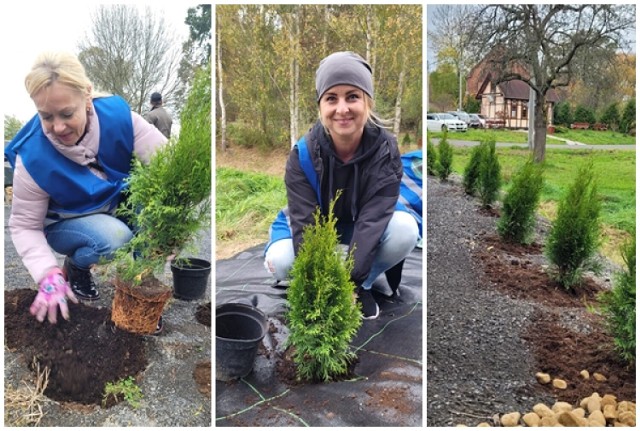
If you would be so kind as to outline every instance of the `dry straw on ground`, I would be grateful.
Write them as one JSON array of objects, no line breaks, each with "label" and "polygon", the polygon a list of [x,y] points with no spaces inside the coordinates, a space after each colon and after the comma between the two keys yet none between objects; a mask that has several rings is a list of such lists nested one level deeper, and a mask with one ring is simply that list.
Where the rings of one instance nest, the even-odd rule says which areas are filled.
[{"label": "dry straw on ground", "polygon": [[33,365],[36,375],[35,386],[24,381],[20,381],[24,386],[16,389],[11,386],[5,387],[5,402],[4,409],[5,425],[12,426],[38,426],[44,415],[43,407],[45,403],[53,402],[43,395],[48,383],[49,371],[48,367],[41,371],[40,365],[34,358]]}]

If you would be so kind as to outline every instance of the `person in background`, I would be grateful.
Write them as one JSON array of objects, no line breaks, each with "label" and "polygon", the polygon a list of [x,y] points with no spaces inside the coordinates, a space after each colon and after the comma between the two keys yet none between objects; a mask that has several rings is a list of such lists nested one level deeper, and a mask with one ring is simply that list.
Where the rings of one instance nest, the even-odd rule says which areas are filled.
[{"label": "person in background", "polygon": [[162,94],[155,92],[150,96],[151,109],[144,117],[147,121],[155,126],[166,138],[170,138],[172,124],[172,120],[171,116],[163,106]]},{"label": "person in background", "polygon": [[[146,164],[158,148],[168,142],[166,137],[131,109],[122,97],[96,93],[76,55],[62,52],[46,52],[39,55],[25,79],[26,89],[38,112],[18,133],[5,149],[5,154],[14,170],[13,197],[9,226],[13,243],[25,266],[40,288],[29,311],[42,323],[46,315],[51,323],[56,323],[58,306],[64,319],[69,319],[67,300],[97,300],[99,296],[90,269],[102,259],[110,259],[115,251],[133,238],[132,228],[113,214],[122,199],[134,156]],[[65,256],[63,266],[59,265],[54,251]]]},{"label": "person in background", "polygon": [[[339,189],[342,193],[334,208],[340,240],[355,252],[351,278],[356,287],[364,319],[376,319],[379,314],[379,308],[371,292],[374,280],[380,275],[394,268],[399,272],[406,256],[415,248],[419,237],[418,222],[398,201],[403,168],[396,138],[383,127],[382,122],[374,112],[374,93],[371,68],[365,60],[354,52],[335,52],[321,61],[316,73],[316,94],[319,111],[319,120],[291,151],[286,165],[285,178],[288,205],[278,216],[270,230],[270,239],[265,251],[265,268],[278,280],[286,280],[300,246],[304,227],[314,222],[313,214],[319,205],[324,215]],[[394,277],[399,284],[400,277],[397,273]]]}]

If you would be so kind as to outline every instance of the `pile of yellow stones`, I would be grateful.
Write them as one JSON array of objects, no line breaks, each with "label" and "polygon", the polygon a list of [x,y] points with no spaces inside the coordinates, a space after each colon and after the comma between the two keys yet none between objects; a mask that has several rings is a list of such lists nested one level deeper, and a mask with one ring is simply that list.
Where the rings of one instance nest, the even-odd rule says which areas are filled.
[{"label": "pile of yellow stones", "polygon": [[[577,407],[567,402],[559,401],[550,407],[542,403],[536,404],[531,411],[523,415],[518,412],[507,413],[499,417],[499,425],[506,427],[524,426],[531,427],[559,426],[570,427],[590,427],[594,426],[603,427],[609,426],[636,427],[636,407],[634,402],[628,401],[617,401],[616,396],[609,394],[601,396],[595,391],[591,396],[583,398]],[[552,379],[547,373],[536,373],[536,379],[542,384],[547,384],[551,382],[556,389],[566,389],[567,385],[563,379]],[[606,381],[606,377],[598,373],[593,373],[594,380],[601,382]],[[587,379],[591,378],[588,371],[584,370],[580,373],[582,378]],[[476,425],[480,427],[492,427],[487,421]]]}]

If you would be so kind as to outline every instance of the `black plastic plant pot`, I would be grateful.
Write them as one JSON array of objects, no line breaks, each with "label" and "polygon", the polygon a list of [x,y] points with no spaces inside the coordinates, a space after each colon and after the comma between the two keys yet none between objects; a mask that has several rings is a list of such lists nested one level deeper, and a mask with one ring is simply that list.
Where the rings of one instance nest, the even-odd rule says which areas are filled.
[{"label": "black plastic plant pot", "polygon": [[246,376],[252,371],[258,348],[260,343],[267,331],[267,320],[265,314],[254,306],[238,303],[227,303],[216,306],[216,380],[227,381],[241,378]]},{"label": "black plastic plant pot", "polygon": [[211,270],[211,262],[202,259],[192,258],[184,258],[186,259],[175,260],[171,262],[171,269],[173,276],[173,297],[184,300],[194,300],[202,298],[206,291],[207,285]]}]

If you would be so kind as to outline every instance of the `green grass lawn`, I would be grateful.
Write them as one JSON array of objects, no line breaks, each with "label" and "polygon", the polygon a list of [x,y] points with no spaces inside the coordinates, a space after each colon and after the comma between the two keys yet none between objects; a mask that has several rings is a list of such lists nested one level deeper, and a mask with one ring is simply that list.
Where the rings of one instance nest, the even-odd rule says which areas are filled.
[{"label": "green grass lawn", "polygon": [[[546,217],[551,218],[555,216],[556,203],[560,200],[574,178],[578,166],[589,159],[593,161],[598,178],[598,189],[603,201],[601,217],[607,235],[626,237],[635,230],[636,210],[635,186],[636,170],[635,151],[602,151],[547,149],[545,165],[545,186],[543,190],[541,212]],[[228,168],[217,168],[216,173],[216,241],[240,241],[251,239],[266,242],[268,238],[268,230],[278,211],[286,205],[286,190],[281,176],[245,172]],[[515,170],[523,163],[530,153],[525,149],[498,147],[496,151],[499,157],[505,190]],[[457,174],[462,174],[470,156],[471,147],[454,147],[453,169]],[[613,258],[619,241],[613,241],[610,252],[604,253]]]},{"label": "green grass lawn", "polygon": [[[597,145],[634,145],[636,142],[635,137],[612,131],[575,130],[569,129],[567,131],[561,133],[557,132],[552,135],[546,135],[549,137],[555,136],[586,144]],[[548,140],[548,143],[553,142]]]},{"label": "green grass lawn", "polygon": [[[575,130],[568,130],[562,133],[547,134],[546,144],[566,144],[562,140],[553,138],[556,137],[591,145],[635,145],[635,137],[624,135],[620,133],[609,131]],[[519,131],[495,129],[470,129],[466,132],[452,132],[448,133],[448,139],[454,140],[475,141],[479,142],[484,139],[491,137],[495,138],[496,142],[523,144],[527,143],[528,135],[526,131]],[[443,133],[428,131],[428,137],[439,139],[443,137]]]},{"label": "green grass lawn", "polygon": [[[605,254],[615,260],[613,254],[617,253],[618,243],[634,232],[636,217],[636,166],[635,151],[602,151],[547,149],[545,161],[545,185],[542,195],[541,214],[549,219],[555,217],[556,204],[562,198],[568,187],[574,180],[578,167],[589,160],[593,161],[598,181],[598,192],[602,199],[601,220],[605,230],[605,235],[619,237],[610,244],[610,249]],[[502,177],[504,181],[503,191],[509,186],[510,179],[518,167],[522,165],[530,153],[524,149],[498,147],[496,151],[500,160]],[[470,157],[471,147],[454,147],[453,169],[461,176]]]},{"label": "green grass lawn", "polygon": [[243,241],[247,239],[259,239],[266,242],[268,238],[268,231],[279,210],[286,206],[286,192],[283,180],[280,176],[272,176],[264,174],[250,173],[228,168],[216,168],[216,201],[215,205],[216,223],[216,241]]}]

